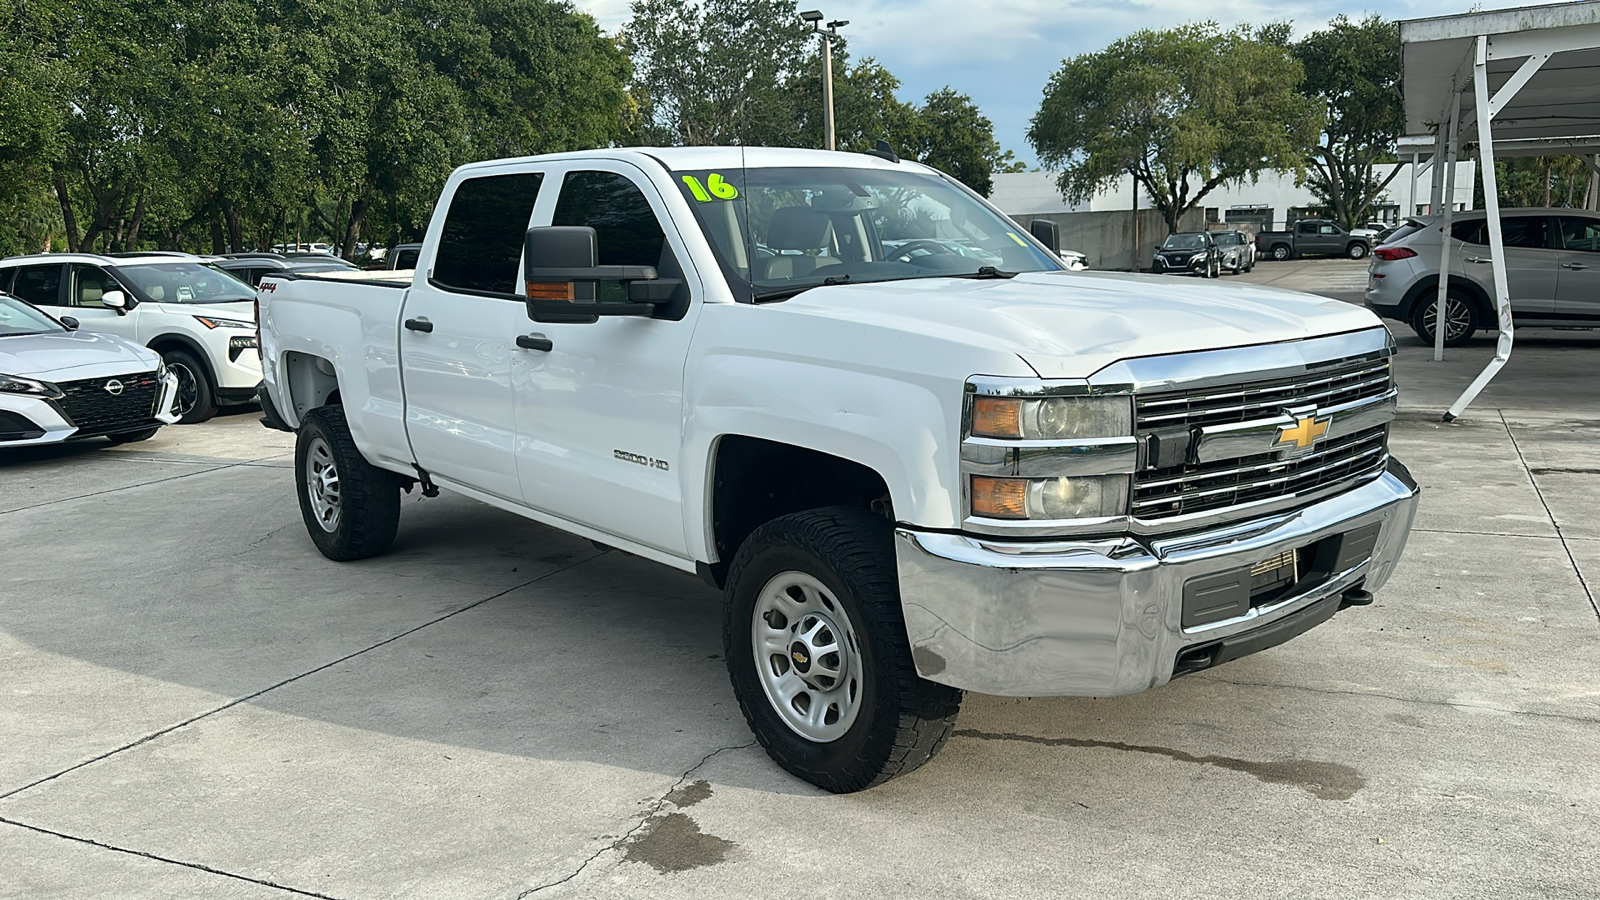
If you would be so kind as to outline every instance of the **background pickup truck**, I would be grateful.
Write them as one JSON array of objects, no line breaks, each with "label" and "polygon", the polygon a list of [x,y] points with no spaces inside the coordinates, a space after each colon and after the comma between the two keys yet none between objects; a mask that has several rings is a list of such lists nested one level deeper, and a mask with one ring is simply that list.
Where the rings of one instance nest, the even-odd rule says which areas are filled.
[{"label": "background pickup truck", "polygon": [[267,422],[297,433],[294,482],[311,542],[336,561],[382,554],[397,534],[401,491],[445,489],[701,577],[724,592],[724,652],[736,700],[761,744],[787,770],[830,791],[857,791],[922,765],[952,731],[964,690],[1019,696],[1132,694],[1282,642],[1371,597],[1390,575],[1406,541],[1418,488],[1386,448],[1395,403],[1389,335],[1371,312],[1340,302],[1253,287],[1249,292],[1076,271],[968,189],[930,168],[880,155],[731,147],[597,151],[466,165],[448,179],[412,272],[266,276],[258,293]]},{"label": "background pickup truck", "polygon": [[1363,259],[1371,250],[1371,236],[1352,234],[1336,223],[1328,220],[1308,219],[1298,221],[1287,231],[1264,231],[1257,234],[1256,245],[1261,255],[1279,261],[1306,255],[1330,255],[1345,256],[1351,259]]}]

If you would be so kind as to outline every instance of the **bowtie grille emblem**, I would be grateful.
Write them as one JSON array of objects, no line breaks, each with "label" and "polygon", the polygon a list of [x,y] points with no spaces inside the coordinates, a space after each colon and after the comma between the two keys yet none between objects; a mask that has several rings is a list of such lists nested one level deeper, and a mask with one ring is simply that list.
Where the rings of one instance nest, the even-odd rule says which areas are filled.
[{"label": "bowtie grille emblem", "polygon": [[118,396],[123,392],[124,388],[123,384],[118,379],[110,379],[104,386],[105,391],[112,396]]},{"label": "bowtie grille emblem", "polygon": [[1297,449],[1304,449],[1312,446],[1330,429],[1331,417],[1306,416],[1298,418],[1293,426],[1281,426],[1281,432],[1274,446],[1281,447],[1292,446]]}]

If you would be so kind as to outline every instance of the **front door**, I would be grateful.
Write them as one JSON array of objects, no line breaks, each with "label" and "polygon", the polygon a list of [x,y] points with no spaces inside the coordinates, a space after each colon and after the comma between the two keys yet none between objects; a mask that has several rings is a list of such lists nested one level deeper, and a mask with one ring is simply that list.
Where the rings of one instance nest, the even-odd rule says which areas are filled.
[{"label": "front door", "polygon": [[1562,242],[1557,273],[1555,316],[1560,319],[1569,319],[1590,324],[1600,319],[1600,218],[1561,216],[1558,220]]},{"label": "front door", "polygon": [[512,366],[516,335],[526,330],[525,306],[518,296],[521,280],[518,269],[522,244],[543,179],[541,172],[490,173],[464,179],[453,192],[432,260],[423,260],[398,317],[405,397],[406,430],[416,462],[435,477],[519,503],[521,495],[514,452],[515,435]]},{"label": "front door", "polygon": [[[701,291],[695,273],[679,266],[687,254],[661,195],[645,173],[627,163],[586,161],[563,173],[548,220],[552,225],[586,225],[596,229],[598,265],[655,265],[663,278],[683,278],[684,316],[678,320],[610,315],[588,324],[521,322],[524,331],[549,339],[550,350],[523,350],[517,357],[518,465],[527,505],[679,557],[686,556],[681,480],[689,461],[682,458],[683,376]],[[621,285],[602,283],[598,299],[617,299]]]}]

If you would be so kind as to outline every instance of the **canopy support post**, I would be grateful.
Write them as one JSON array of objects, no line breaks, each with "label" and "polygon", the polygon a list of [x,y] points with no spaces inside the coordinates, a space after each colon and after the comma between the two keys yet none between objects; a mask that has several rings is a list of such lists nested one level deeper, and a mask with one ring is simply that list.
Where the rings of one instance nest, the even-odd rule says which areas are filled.
[{"label": "canopy support post", "polygon": [[1443,361],[1446,336],[1448,330],[1447,301],[1451,263],[1450,257],[1455,185],[1456,164],[1459,151],[1459,130],[1461,95],[1459,90],[1454,92],[1450,117],[1448,142],[1443,164],[1444,173],[1442,194],[1443,210],[1441,224],[1440,277],[1435,298],[1435,318],[1434,361]]}]

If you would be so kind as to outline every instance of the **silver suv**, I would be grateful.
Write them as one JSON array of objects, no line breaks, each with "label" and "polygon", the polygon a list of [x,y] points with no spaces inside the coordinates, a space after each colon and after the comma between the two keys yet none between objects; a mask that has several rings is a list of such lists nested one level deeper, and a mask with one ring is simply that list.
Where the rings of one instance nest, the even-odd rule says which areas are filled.
[{"label": "silver suv", "polygon": [[[1600,213],[1568,209],[1507,209],[1500,214],[1513,319],[1517,326],[1600,327]],[[1438,218],[1411,218],[1373,251],[1364,303],[1380,316],[1408,323],[1425,343],[1433,344],[1442,234]],[[1451,225],[1445,343],[1451,347],[1470,339],[1478,328],[1495,328],[1492,265],[1485,211],[1457,213]]]}]

